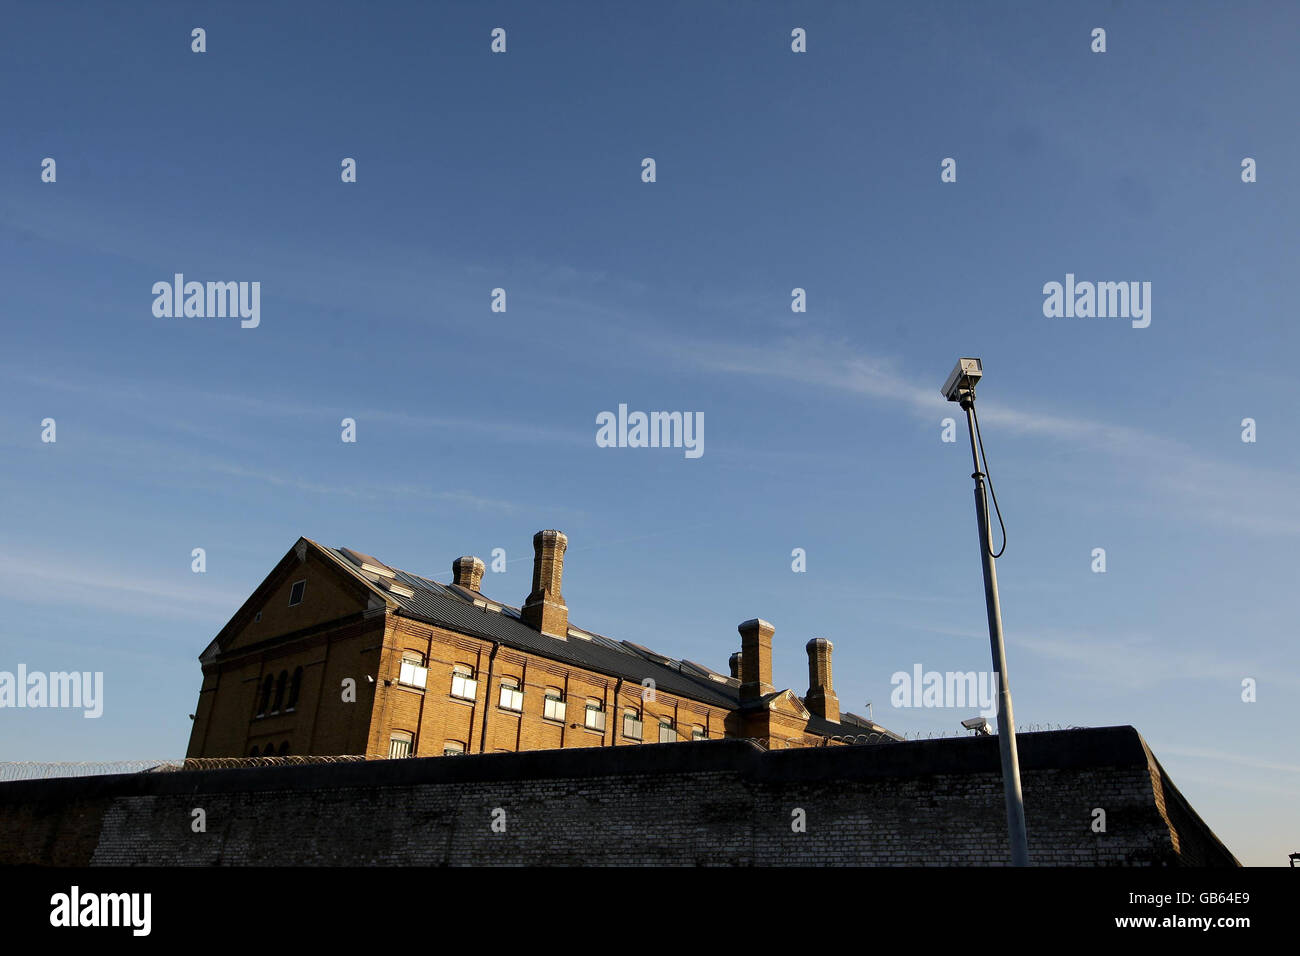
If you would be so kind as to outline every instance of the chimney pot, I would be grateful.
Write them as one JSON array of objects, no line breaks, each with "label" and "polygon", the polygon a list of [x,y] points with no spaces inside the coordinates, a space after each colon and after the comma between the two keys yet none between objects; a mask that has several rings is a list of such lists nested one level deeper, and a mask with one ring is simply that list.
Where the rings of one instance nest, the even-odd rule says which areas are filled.
[{"label": "chimney pot", "polygon": [[733,652],[729,658],[730,678],[740,679],[740,661],[742,656],[741,652]]},{"label": "chimney pot", "polygon": [[773,692],[771,646],[774,626],[760,619],[751,619],[737,626],[742,639],[742,647],[740,665],[740,697],[742,701],[756,699]]},{"label": "chimney pot", "polygon": [[813,638],[806,645],[809,664],[809,690],[804,702],[809,711],[831,721],[838,723],[840,719],[840,710],[838,698],[833,689],[831,656],[833,648],[833,643],[824,638]]},{"label": "chimney pot", "polygon": [[461,556],[454,560],[452,567],[455,584],[476,592],[480,591],[485,568],[484,562],[475,556]]},{"label": "chimney pot", "polygon": [[534,559],[532,590],[521,609],[521,620],[545,634],[567,640],[568,622],[568,610],[561,591],[564,555],[567,548],[567,536],[556,530],[542,530],[533,535]]}]

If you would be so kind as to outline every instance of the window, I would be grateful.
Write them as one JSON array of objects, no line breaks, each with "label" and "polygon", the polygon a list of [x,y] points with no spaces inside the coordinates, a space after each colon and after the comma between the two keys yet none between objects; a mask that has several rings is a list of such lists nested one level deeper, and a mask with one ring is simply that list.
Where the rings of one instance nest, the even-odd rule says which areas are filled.
[{"label": "window", "polygon": [[416,652],[405,652],[400,666],[399,683],[420,688],[427,688],[427,670],[424,657]]},{"label": "window", "polygon": [[501,682],[499,705],[504,709],[521,713],[523,705],[523,694],[519,686],[519,681],[512,677],[504,677]]},{"label": "window", "polygon": [[451,740],[447,740],[444,746],[444,756],[464,755],[465,751],[465,744],[459,741]]},{"label": "window", "polygon": [[259,747],[255,744],[250,751],[249,756],[254,758],[259,757]]},{"label": "window", "polygon": [[389,759],[405,758],[411,756],[413,740],[413,736],[410,732],[400,731],[395,731],[390,738]]},{"label": "window", "polygon": [[274,701],[271,710],[272,714],[279,713],[283,702],[287,679],[287,671],[281,671],[275,682],[275,692]]},{"label": "window", "polygon": [[456,664],[453,668],[451,691],[453,697],[469,700],[474,700],[476,696],[477,683],[472,669],[466,665]]},{"label": "window", "polygon": [[703,726],[697,725],[692,726],[692,740],[708,739],[708,734],[706,729]]},{"label": "window", "polygon": [[659,725],[659,743],[676,742],[677,738],[673,722],[670,718],[660,718]]},{"label": "window", "polygon": [[561,722],[565,721],[566,709],[566,704],[563,697],[563,692],[558,688],[549,687],[545,689],[544,718]]},{"label": "window", "polygon": [[606,726],[605,715],[602,702],[593,698],[588,698],[586,703],[584,725],[588,729],[604,732]]},{"label": "window", "polygon": [[306,580],[301,580],[292,584],[289,602],[290,607],[298,605],[302,603],[304,596]]},{"label": "window", "polygon": [[626,708],[623,717],[623,736],[631,739],[642,740],[643,725],[641,720],[640,713],[636,708]]},{"label": "window", "polygon": [[295,711],[300,694],[303,672],[303,667],[297,666],[294,671],[290,683],[289,697],[286,708],[287,711]]},{"label": "window", "polygon": [[260,717],[265,715],[269,707],[274,685],[274,679],[272,675],[268,674],[264,679],[260,701],[257,716]]},{"label": "window", "polygon": [[289,743],[286,741],[281,743],[278,753],[279,756],[285,756],[289,754]]}]

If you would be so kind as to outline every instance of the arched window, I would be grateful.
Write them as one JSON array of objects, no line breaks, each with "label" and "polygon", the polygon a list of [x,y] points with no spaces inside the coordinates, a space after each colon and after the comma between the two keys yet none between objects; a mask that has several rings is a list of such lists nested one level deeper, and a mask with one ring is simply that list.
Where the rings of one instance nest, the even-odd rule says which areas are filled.
[{"label": "arched window", "polygon": [[464,755],[465,751],[465,743],[453,740],[446,740],[444,747],[444,756],[460,755]]},{"label": "arched window", "polygon": [[556,687],[547,687],[545,691],[544,708],[543,718],[560,722],[565,721],[566,705],[562,690]]},{"label": "arched window", "polygon": [[659,717],[659,743],[675,742],[677,737],[673,721],[670,717]]},{"label": "arched window", "polygon": [[424,656],[419,651],[404,651],[399,670],[399,683],[409,686],[427,688],[427,668]]},{"label": "arched window", "polygon": [[268,674],[265,678],[263,684],[260,702],[257,716],[264,716],[269,707],[274,684],[274,679],[272,675]]},{"label": "arched window", "polygon": [[271,713],[278,713],[283,702],[287,679],[287,671],[281,671],[276,680],[274,701],[271,709]]},{"label": "arched window", "polygon": [[515,712],[521,712],[523,708],[523,693],[520,687],[520,681],[516,678],[507,676],[501,679],[499,706],[503,709]]},{"label": "arched window", "polygon": [[640,712],[637,708],[633,707],[625,708],[623,719],[623,736],[630,739],[641,740],[643,729]]},{"label": "arched window", "polygon": [[290,750],[288,741],[281,742],[278,752],[278,756],[284,756],[288,755]]},{"label": "arched window", "polygon": [[388,755],[390,759],[405,758],[411,756],[413,745],[413,734],[405,731],[394,731],[390,737],[390,749]]},{"label": "arched window", "polygon": [[584,726],[588,729],[603,732],[606,726],[603,702],[596,698],[587,698],[585,708]]},{"label": "arched window", "polygon": [[255,758],[259,757],[259,747],[255,744],[250,751],[249,756]]},{"label": "arched window", "polygon": [[457,664],[453,666],[451,690],[451,696],[467,700],[475,700],[477,683],[473,669],[467,665]]},{"label": "arched window", "polygon": [[300,694],[303,672],[303,667],[297,666],[294,671],[290,683],[289,695],[286,709],[292,711],[296,709]]}]

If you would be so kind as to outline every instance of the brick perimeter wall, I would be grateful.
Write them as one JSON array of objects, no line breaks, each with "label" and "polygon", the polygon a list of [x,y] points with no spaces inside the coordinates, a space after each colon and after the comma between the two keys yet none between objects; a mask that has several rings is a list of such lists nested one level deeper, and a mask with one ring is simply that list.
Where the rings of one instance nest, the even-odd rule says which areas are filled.
[{"label": "brick perimeter wall", "polygon": [[[711,865],[999,865],[1006,861],[1005,814],[996,740],[988,737],[765,753],[746,741],[725,741],[326,765],[0,784],[0,862],[186,865],[706,864]],[[1058,865],[1237,864],[1190,807],[1180,813],[1177,844],[1155,796],[1148,750],[1132,727],[1020,735],[1020,746],[1032,862]],[[38,798],[62,824],[49,826],[40,847],[22,838]],[[86,801],[97,800],[103,818],[97,841],[87,844]],[[1107,810],[1107,833],[1091,831],[1093,807]],[[207,833],[191,833],[192,809],[206,811]],[[505,810],[506,833],[493,833],[490,825],[494,808]],[[806,811],[807,832],[790,829],[795,807]]]}]

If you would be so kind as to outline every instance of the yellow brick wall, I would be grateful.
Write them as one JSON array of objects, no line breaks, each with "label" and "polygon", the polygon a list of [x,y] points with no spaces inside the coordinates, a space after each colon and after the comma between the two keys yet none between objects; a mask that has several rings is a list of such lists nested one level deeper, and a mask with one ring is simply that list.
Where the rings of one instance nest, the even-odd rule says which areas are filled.
[{"label": "yellow brick wall", "polygon": [[[642,711],[644,743],[658,743],[658,717],[669,716],[683,732],[676,739],[690,739],[691,725],[705,726],[711,737],[723,737],[726,711],[657,690],[653,700],[642,700],[642,685],[625,682],[614,700],[619,679],[501,646],[492,661],[492,643],[393,616],[385,636],[384,676],[391,682],[380,689],[368,753],[386,756],[392,731],[405,731],[414,734],[416,756],[440,756],[448,739],[463,743],[468,753],[637,744],[622,736],[622,708],[636,706]],[[429,666],[425,691],[400,685],[398,678],[403,651],[413,651],[425,657]],[[452,667],[458,663],[472,667],[477,681],[476,698],[472,703],[451,697]],[[523,692],[521,714],[500,707],[502,677],[516,678]],[[584,728],[586,698],[596,698],[605,704],[606,727],[603,733]],[[546,688],[561,689],[567,705],[563,723],[544,717]]]},{"label": "yellow brick wall", "polygon": [[[363,754],[371,721],[375,684],[366,680],[366,674],[375,675],[384,629],[383,615],[330,629],[284,647],[242,656],[207,675],[188,756],[246,756],[255,744],[262,755],[268,743],[278,752],[281,743],[289,743],[289,754]],[[282,671],[287,677],[281,712],[258,717],[263,682],[269,674],[274,681]],[[301,665],[303,672],[298,701],[292,713],[287,710],[292,674]],[[343,701],[344,678],[355,681],[355,702]]]}]

